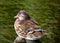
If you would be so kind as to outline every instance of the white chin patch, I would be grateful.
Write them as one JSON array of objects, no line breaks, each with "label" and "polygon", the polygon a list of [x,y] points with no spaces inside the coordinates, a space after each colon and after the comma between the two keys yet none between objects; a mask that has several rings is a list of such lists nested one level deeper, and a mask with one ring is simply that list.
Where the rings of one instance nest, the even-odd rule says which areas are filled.
[{"label": "white chin patch", "polygon": [[20,20],[24,20],[24,18],[23,17],[19,17]]}]

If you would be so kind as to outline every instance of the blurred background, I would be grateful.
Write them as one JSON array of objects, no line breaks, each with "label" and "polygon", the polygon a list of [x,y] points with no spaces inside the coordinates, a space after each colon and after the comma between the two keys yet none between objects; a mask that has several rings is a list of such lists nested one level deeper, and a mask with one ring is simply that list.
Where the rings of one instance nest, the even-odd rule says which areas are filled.
[{"label": "blurred background", "polygon": [[42,28],[43,29],[47,30],[47,31],[49,34],[49,36],[45,36],[41,38],[42,43],[60,43],[60,17],[59,19],[60,15],[60,0],[0,0],[0,43],[13,43],[14,40],[17,36],[14,29],[13,24],[14,26],[14,21],[15,21],[14,17],[20,10],[24,10],[28,12],[28,13],[31,17],[33,19],[37,21]]}]

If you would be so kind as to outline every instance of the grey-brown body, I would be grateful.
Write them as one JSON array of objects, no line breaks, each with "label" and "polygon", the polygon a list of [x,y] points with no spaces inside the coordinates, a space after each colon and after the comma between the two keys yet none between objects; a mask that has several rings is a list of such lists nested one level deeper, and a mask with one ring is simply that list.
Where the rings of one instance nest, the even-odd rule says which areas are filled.
[{"label": "grey-brown body", "polygon": [[[30,18],[28,14],[24,11],[22,11],[18,13],[15,17],[16,19],[14,25],[15,30],[17,35],[18,35],[16,39],[15,38],[14,43],[25,43],[25,42],[29,43],[29,42],[26,38],[26,37],[34,39],[32,38],[34,37],[38,37],[43,35],[43,33],[42,33],[38,31],[37,31],[33,33],[28,33],[30,34],[26,33],[27,28],[28,29],[29,29],[33,31],[36,30],[38,30],[40,27],[35,21]],[[32,43],[35,41],[33,39]],[[22,20],[22,18],[23,18],[23,19]],[[25,41],[25,39],[26,39],[26,40]]]},{"label": "grey-brown body", "polygon": [[[26,32],[26,28],[27,30],[29,26],[31,26],[35,25],[37,28],[38,26],[34,24],[32,20],[23,21],[23,22],[18,19],[17,18],[14,24],[14,27],[16,32],[18,36],[19,37],[15,39],[14,43],[18,41],[19,42],[21,42],[21,39],[23,41],[27,36],[32,37],[34,35],[38,36],[36,35],[40,34],[42,34],[38,32],[38,34],[34,33],[35,34],[26,34],[25,30]],[[22,23],[21,24],[21,22],[22,22]],[[23,37],[20,37],[21,36]]]}]

